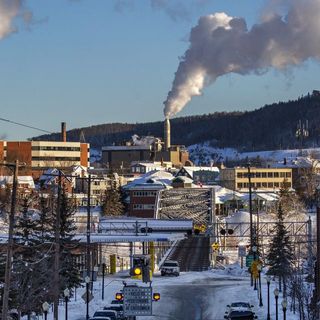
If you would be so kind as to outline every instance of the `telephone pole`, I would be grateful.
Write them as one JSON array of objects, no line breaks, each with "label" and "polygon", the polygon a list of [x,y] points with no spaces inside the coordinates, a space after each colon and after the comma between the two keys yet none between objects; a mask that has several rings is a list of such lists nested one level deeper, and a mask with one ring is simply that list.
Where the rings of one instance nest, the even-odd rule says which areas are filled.
[{"label": "telephone pole", "polygon": [[[91,195],[91,174],[89,174],[87,181],[88,185],[87,190],[87,217],[86,244],[86,277],[90,277],[91,273],[90,266],[90,258],[91,260],[90,253],[90,243],[91,223]],[[86,296],[87,302],[86,307],[87,305],[86,312],[86,319],[89,319],[89,284],[86,284]],[[90,280],[93,281],[93,278]]]},{"label": "telephone pole", "polygon": [[54,263],[54,289],[53,287],[54,293],[54,320],[58,320],[59,297],[60,293],[60,279],[59,275],[60,263],[60,238],[61,204],[61,193],[62,185],[61,176],[61,172],[59,169],[58,182],[57,207],[56,210],[55,233],[55,253],[54,258],[55,256]]},{"label": "telephone pole", "polygon": [[14,164],[2,164],[8,167],[14,168],[13,182],[11,202],[11,207],[9,219],[8,241],[7,246],[7,252],[5,272],[3,299],[2,314],[2,320],[8,320],[8,307],[10,287],[11,277],[12,262],[13,250],[13,237],[15,212],[16,208],[17,185],[19,162],[17,159]]}]

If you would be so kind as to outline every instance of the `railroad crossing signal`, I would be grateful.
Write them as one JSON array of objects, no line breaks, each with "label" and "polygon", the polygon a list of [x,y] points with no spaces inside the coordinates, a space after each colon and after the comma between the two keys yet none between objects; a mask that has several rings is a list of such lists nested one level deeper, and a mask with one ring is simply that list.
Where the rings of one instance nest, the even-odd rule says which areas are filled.
[{"label": "railroad crossing signal", "polygon": [[218,251],[219,249],[219,243],[215,242],[211,245],[213,247],[211,248],[215,251]]}]

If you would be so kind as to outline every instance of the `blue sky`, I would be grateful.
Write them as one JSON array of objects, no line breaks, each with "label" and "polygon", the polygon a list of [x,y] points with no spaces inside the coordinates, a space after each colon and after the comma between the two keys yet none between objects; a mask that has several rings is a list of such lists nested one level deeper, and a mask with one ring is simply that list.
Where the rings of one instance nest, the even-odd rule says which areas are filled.
[{"label": "blue sky", "polygon": [[[180,58],[188,47],[188,34],[201,15],[224,11],[230,15],[245,17],[250,25],[258,19],[264,0],[199,0],[169,1],[171,7],[152,8],[150,0],[127,0],[123,1],[103,0],[26,0],[26,6],[33,14],[33,22],[26,27],[18,18],[14,22],[20,31],[11,34],[0,41],[0,86],[1,108],[0,117],[42,128],[49,131],[59,131],[61,121],[67,121],[68,129],[110,122],[135,122],[163,120],[163,101],[167,98]],[[292,99],[318,88],[317,76],[320,71],[319,64],[308,62],[300,67],[289,71],[285,74],[272,70],[260,76],[228,75],[220,78],[212,85],[206,88],[203,95],[195,98],[176,116],[210,113],[217,111],[250,110],[275,101]],[[36,131],[0,122],[0,137],[6,136],[7,140],[23,139],[40,134]],[[173,17],[168,14],[171,9],[178,15]],[[179,7],[179,2],[184,4],[184,8]]]}]

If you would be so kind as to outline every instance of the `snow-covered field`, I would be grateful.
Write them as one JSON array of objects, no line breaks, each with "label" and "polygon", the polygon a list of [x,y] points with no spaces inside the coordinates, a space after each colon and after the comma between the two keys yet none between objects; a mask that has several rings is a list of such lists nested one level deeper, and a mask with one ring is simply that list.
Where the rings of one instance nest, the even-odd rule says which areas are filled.
[{"label": "snow-covered field", "polygon": [[[175,319],[173,315],[179,313],[180,300],[186,299],[186,297],[197,301],[195,296],[189,297],[187,292],[200,292],[207,288],[205,300],[207,305],[202,307],[206,309],[201,318],[183,318],[186,320],[223,320],[226,305],[235,302],[240,301],[249,302],[255,306],[254,310],[258,316],[258,319],[266,319],[267,313],[267,285],[264,276],[262,286],[263,307],[259,307],[258,292],[253,290],[250,284],[250,279],[247,273],[237,263],[229,266],[224,270],[213,270],[202,272],[195,272],[181,273],[180,277],[165,277],[155,276],[152,284],[155,292],[160,292],[162,299],[158,302],[154,302],[153,309],[154,316],[150,317],[138,317],[139,320],[156,319]],[[94,298],[90,303],[89,308],[91,317],[96,310],[100,309],[114,298],[115,293],[121,290],[124,277],[120,274],[115,276],[108,276],[105,281],[105,301],[101,300],[102,284],[101,279],[94,283]],[[86,305],[80,296],[86,291],[82,288],[77,290],[76,297],[72,297],[68,307],[69,311],[69,320],[80,320],[85,319]],[[270,289],[271,313],[271,319],[275,319],[275,301],[273,291],[277,284],[272,283]],[[287,317],[288,320],[296,320],[299,316],[291,314],[288,310]],[[279,302],[279,319],[282,319],[282,313],[281,304],[282,298],[280,293]],[[60,305],[60,319],[64,319],[64,305]],[[171,296],[176,292],[183,292],[186,296]],[[48,316],[48,320],[52,320],[52,312]]]}]

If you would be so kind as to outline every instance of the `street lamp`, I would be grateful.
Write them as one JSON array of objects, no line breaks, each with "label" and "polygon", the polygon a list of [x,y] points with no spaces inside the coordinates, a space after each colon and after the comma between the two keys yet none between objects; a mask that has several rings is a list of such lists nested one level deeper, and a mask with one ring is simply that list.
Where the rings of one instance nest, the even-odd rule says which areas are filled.
[{"label": "street lamp", "polygon": [[89,318],[89,291],[90,277],[88,276],[85,277],[86,289],[86,319],[88,320]]},{"label": "street lamp", "polygon": [[67,287],[64,291],[65,303],[65,320],[68,320],[68,302],[70,294],[70,291]]},{"label": "street lamp", "polygon": [[286,320],[286,315],[287,305],[287,301],[288,300],[284,299],[281,304],[282,304],[283,314],[283,320]]},{"label": "street lamp", "polygon": [[47,320],[47,314],[50,307],[49,303],[45,301],[42,305],[42,308],[44,312],[45,318],[45,320]]},{"label": "street lamp", "polygon": [[261,281],[261,277],[262,265],[260,264],[258,264],[257,268],[258,270],[259,276],[258,280],[259,278],[259,307],[262,307],[263,306],[262,297]]},{"label": "street lamp", "polygon": [[267,310],[268,310],[267,316],[267,320],[270,320],[270,284],[271,280],[270,276],[266,276],[267,286],[267,302],[268,306]]},{"label": "street lamp", "polygon": [[275,298],[276,302],[276,320],[278,320],[278,304],[279,290],[277,287],[274,291]]}]

